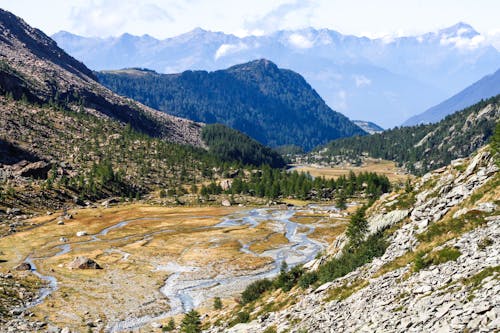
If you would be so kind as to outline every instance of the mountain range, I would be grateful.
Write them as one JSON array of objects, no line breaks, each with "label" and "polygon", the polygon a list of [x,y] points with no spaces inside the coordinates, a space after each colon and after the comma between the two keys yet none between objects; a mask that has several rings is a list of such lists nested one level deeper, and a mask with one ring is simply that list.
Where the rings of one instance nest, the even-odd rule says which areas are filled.
[{"label": "mountain range", "polygon": [[427,172],[450,164],[453,160],[469,156],[479,148],[485,145],[490,141],[500,117],[500,94],[485,100],[481,101],[458,112],[453,113],[436,123],[395,128],[371,135],[345,138],[332,141],[324,147],[319,147],[309,154],[309,162],[316,163],[334,164],[338,162],[353,161],[359,161],[360,156],[367,156],[394,161],[412,173],[422,175]]},{"label": "mountain range", "polygon": [[403,126],[410,126],[425,123],[432,123],[437,122],[449,115],[455,112],[463,109],[478,102],[483,99],[487,99],[493,96],[500,94],[500,69],[494,73],[486,76],[448,99],[418,115],[412,117],[403,123]]},{"label": "mountain range", "polygon": [[[162,188],[170,193],[184,193],[183,185],[191,181],[196,189],[196,181],[209,182],[235,165],[242,166],[250,164],[256,166],[264,163],[276,167],[284,167],[284,161],[277,153],[242,134],[221,126],[214,127],[166,114],[128,98],[120,96],[100,84],[92,71],[57,47],[56,43],[43,33],[9,12],[0,9],[0,105],[2,109],[0,120],[0,214],[5,213],[5,207],[43,207],[60,208],[69,202],[82,204],[83,200],[91,201],[110,196],[136,196]],[[10,195],[4,195],[8,185]]]},{"label": "mountain range", "polygon": [[221,123],[243,132],[262,143],[274,147],[289,145],[298,146],[308,151],[317,146],[338,138],[366,134],[361,129],[340,113],[331,110],[311,86],[297,73],[279,68],[270,61],[262,59],[212,72],[202,71],[188,71],[178,74],[159,74],[150,70],[130,69],[118,71],[104,71],[95,73],[101,83],[117,93],[127,96],[151,107],[173,115],[204,123]]},{"label": "mountain range", "polygon": [[82,37],[66,32],[59,32],[52,36],[63,49],[95,70],[120,69],[134,67],[149,68],[161,73],[174,73],[186,70],[216,70],[261,58],[269,59],[282,68],[288,68],[301,74],[324,99],[329,106],[353,119],[361,119],[375,122],[386,128],[395,126],[449,97],[486,75],[500,68],[500,52],[492,46],[481,42],[483,37],[470,26],[464,23],[459,23],[448,28],[417,36],[373,39],[342,34],[333,30],[308,28],[300,30],[285,30],[262,36],[237,37],[233,35],[199,29],[174,37],[160,40],[147,35],[142,36],[124,35],[106,38]]}]

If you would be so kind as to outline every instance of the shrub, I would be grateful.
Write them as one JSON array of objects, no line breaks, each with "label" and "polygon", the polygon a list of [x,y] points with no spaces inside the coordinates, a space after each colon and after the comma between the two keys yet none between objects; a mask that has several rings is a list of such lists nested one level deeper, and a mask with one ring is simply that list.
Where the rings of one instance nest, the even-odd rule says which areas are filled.
[{"label": "shrub", "polygon": [[487,237],[483,237],[478,243],[478,248],[481,250],[483,250],[494,243],[494,242],[491,238]]},{"label": "shrub", "polygon": [[215,297],[214,300],[214,309],[218,310],[222,309],[223,305],[221,300],[220,297]]},{"label": "shrub", "polygon": [[282,269],[280,274],[275,281],[275,287],[280,288],[284,291],[290,291],[297,283],[299,279],[302,275],[304,272],[303,268],[300,266],[296,266],[291,269],[291,270],[287,272],[286,269]]},{"label": "shrub", "polygon": [[308,272],[306,273],[305,273],[300,277],[298,281],[298,285],[303,289],[305,289],[307,288],[318,281],[318,276],[317,272]]},{"label": "shrub", "polygon": [[242,311],[237,313],[237,321],[240,323],[247,323],[250,319],[250,315],[249,313],[245,311]]},{"label": "shrub", "polygon": [[162,329],[163,332],[169,332],[174,330],[175,328],[175,322],[173,318],[171,318],[166,326],[165,325]]},{"label": "shrub", "polygon": [[374,258],[383,255],[388,245],[381,230],[360,243],[358,247],[344,250],[341,256],[330,260],[318,268],[318,277],[320,282],[323,283],[328,282],[345,275],[357,268],[369,262]]},{"label": "shrub", "polygon": [[272,281],[271,281],[267,279],[261,279],[263,280],[258,280],[252,283],[243,291],[242,296],[242,304],[246,304],[251,302],[259,298],[261,294],[262,294],[267,291],[272,289],[273,285]]}]

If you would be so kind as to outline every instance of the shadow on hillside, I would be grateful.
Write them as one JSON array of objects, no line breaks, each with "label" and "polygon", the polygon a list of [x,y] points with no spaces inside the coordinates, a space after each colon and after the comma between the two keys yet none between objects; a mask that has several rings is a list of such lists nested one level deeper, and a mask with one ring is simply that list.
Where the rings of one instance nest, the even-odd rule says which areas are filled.
[{"label": "shadow on hillside", "polygon": [[9,142],[4,140],[0,139],[0,164],[12,165],[24,160],[31,162],[34,162],[40,160],[36,155],[16,146]]}]

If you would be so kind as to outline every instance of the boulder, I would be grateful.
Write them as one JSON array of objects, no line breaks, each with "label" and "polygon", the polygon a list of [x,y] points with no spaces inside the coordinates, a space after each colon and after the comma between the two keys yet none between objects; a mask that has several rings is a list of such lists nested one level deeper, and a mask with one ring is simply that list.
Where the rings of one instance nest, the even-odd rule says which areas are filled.
[{"label": "boulder", "polygon": [[77,237],[82,237],[87,235],[87,232],[85,231],[78,231],[76,234]]},{"label": "boulder", "polygon": [[231,188],[233,181],[232,179],[225,179],[220,182],[221,189],[225,191]]},{"label": "boulder", "polygon": [[32,269],[31,264],[27,263],[28,262],[24,262],[20,264],[14,268],[17,271],[30,271]]},{"label": "boulder", "polygon": [[69,262],[68,268],[73,269],[101,269],[101,267],[93,260],[89,258],[82,256],[77,256],[70,264]]},{"label": "boulder", "polygon": [[226,199],[222,200],[222,206],[226,207],[230,207],[231,205],[230,201]]},{"label": "boulder", "polygon": [[27,177],[39,179],[47,179],[48,176],[48,172],[51,170],[52,166],[51,164],[43,161],[39,161],[31,163],[30,163],[22,168],[21,170],[17,172],[18,175],[22,177]]}]

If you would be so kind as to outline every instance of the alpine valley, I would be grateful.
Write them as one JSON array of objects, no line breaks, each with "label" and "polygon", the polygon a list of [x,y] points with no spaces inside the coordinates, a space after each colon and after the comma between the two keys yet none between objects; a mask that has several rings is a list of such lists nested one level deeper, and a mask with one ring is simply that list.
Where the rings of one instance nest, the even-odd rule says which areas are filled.
[{"label": "alpine valley", "polygon": [[[500,326],[500,97],[497,85],[500,54],[493,46],[475,42],[479,34],[464,23],[426,35],[386,40],[342,35],[330,30],[304,29],[243,38],[199,29],[165,40],[127,35],[110,38],[79,37],[62,31],[51,38],[9,11],[0,10],[0,332],[266,332],[497,332]],[[438,105],[404,126],[385,130],[433,106]]]}]

